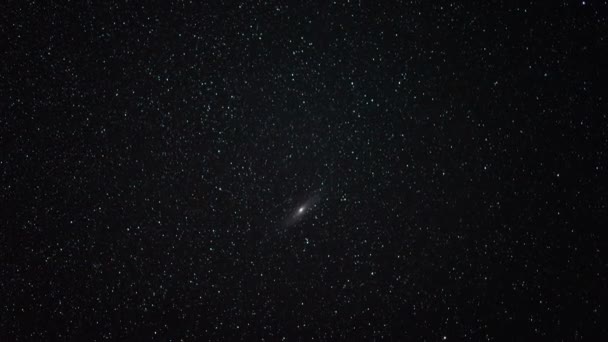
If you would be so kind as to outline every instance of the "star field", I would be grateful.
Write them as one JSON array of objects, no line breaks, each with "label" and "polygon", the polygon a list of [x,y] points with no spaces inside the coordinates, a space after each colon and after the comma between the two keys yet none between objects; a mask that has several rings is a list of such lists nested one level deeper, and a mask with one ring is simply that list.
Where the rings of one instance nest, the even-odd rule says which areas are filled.
[{"label": "star field", "polygon": [[439,2],[406,1],[394,4],[366,1],[302,2],[285,1],[121,3],[17,1],[0,5],[1,53],[0,78],[0,341],[99,340],[170,341],[360,341],[602,341],[607,335],[608,129],[606,92],[608,32],[608,4],[604,1],[535,3]]}]

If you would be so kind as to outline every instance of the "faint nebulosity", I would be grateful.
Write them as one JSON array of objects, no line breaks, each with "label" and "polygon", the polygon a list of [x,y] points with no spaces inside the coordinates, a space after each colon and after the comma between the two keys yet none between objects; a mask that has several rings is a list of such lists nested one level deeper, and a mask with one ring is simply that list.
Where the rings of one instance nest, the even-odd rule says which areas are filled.
[{"label": "faint nebulosity", "polygon": [[608,5],[602,1],[513,2],[337,1],[184,1],[151,2],[23,1],[0,4],[0,142],[0,341],[209,341],[599,341],[607,339],[608,115],[606,84],[608,65]]}]

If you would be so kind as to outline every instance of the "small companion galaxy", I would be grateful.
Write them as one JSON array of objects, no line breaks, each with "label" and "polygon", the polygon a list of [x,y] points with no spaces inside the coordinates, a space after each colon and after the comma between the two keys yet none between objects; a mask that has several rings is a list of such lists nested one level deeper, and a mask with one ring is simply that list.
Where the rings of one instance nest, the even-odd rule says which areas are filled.
[{"label": "small companion galaxy", "polygon": [[0,4],[0,321],[0,341],[608,341],[608,85],[608,4],[604,1],[503,2],[481,1],[209,1],[120,2],[20,0]]}]

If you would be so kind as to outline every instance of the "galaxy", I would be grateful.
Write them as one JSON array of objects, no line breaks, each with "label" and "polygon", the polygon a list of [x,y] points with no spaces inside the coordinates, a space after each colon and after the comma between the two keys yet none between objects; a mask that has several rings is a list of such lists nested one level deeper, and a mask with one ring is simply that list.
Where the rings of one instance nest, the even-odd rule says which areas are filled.
[{"label": "galaxy", "polygon": [[321,195],[319,191],[309,195],[305,201],[299,203],[287,216],[282,223],[283,227],[290,227],[305,219],[316,209],[319,204],[321,200]]},{"label": "galaxy", "polygon": [[275,1],[18,1],[2,1],[0,20],[0,341],[608,341],[608,4],[604,1]]}]

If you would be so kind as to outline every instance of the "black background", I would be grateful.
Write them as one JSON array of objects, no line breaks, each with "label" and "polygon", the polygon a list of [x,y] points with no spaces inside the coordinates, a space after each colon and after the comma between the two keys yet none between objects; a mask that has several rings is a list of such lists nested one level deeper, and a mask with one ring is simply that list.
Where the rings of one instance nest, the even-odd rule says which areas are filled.
[{"label": "black background", "polygon": [[[601,1],[537,3],[521,2],[435,3],[419,1],[391,5],[368,1],[322,3],[277,2],[123,3],[6,1],[0,8],[0,149],[0,291],[0,338],[4,340],[369,340],[601,340],[606,338],[608,185],[608,124],[605,85],[608,37],[607,4]],[[320,201],[293,226],[283,225],[284,219],[316,195]]]}]

